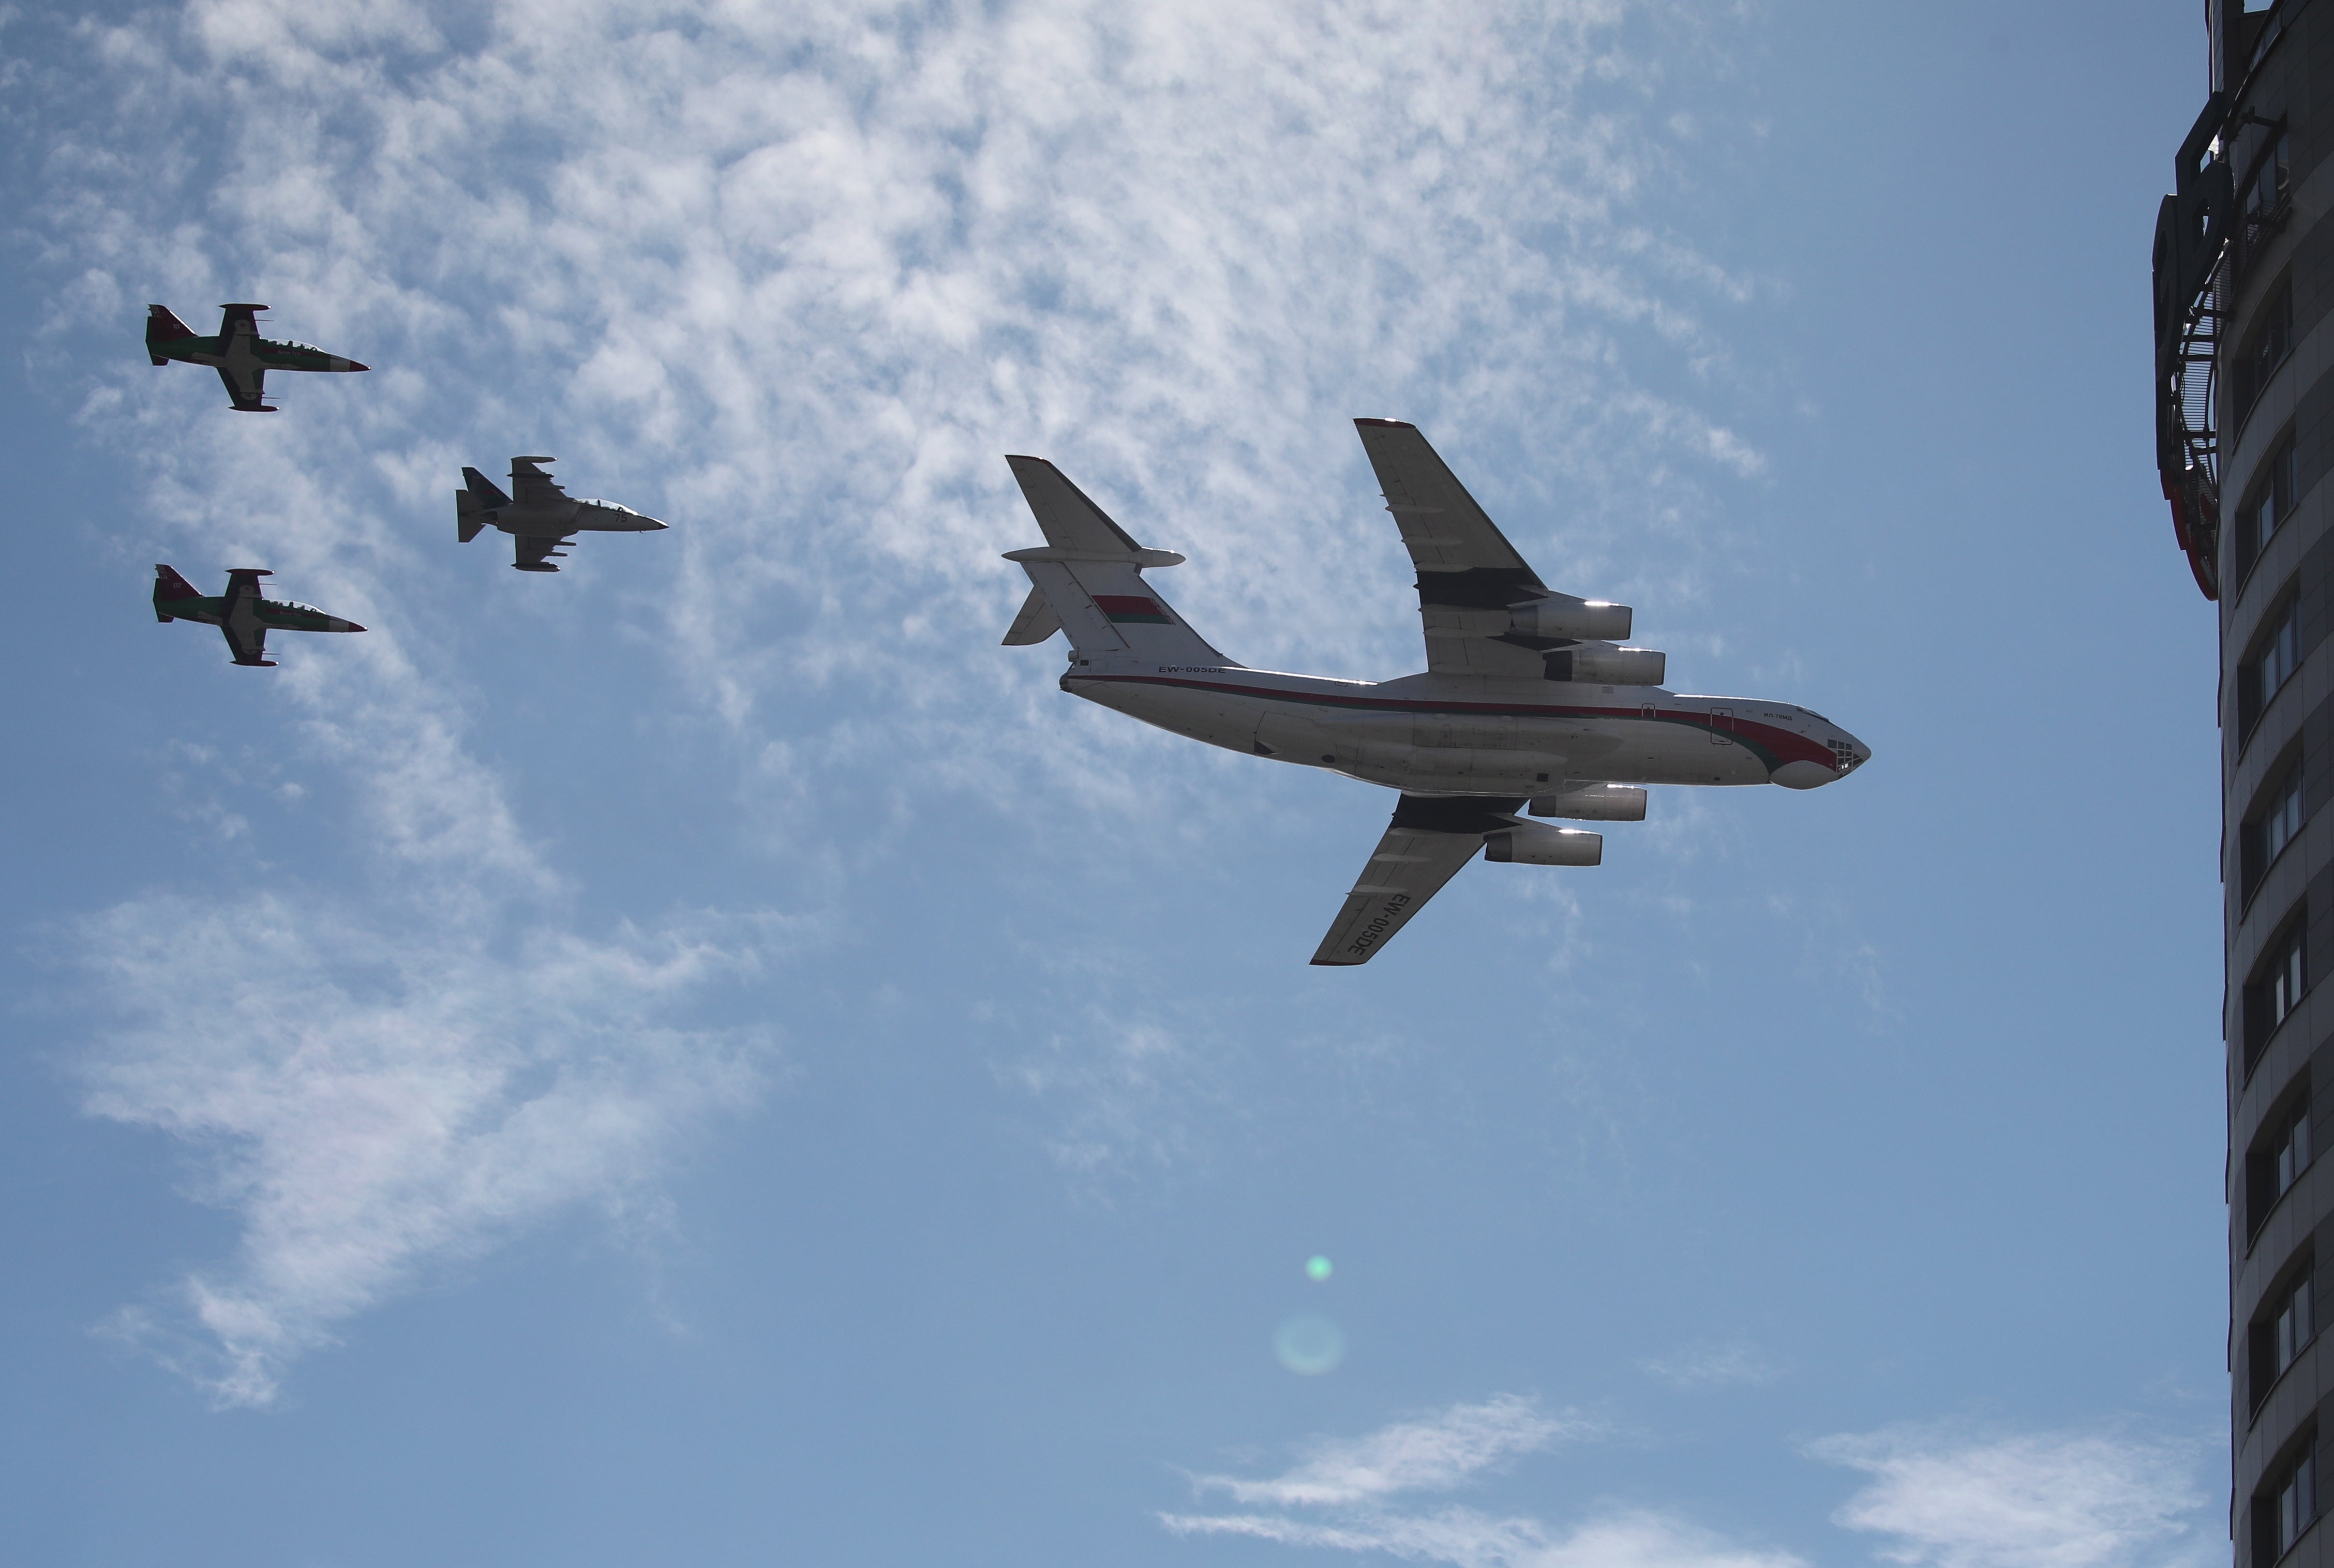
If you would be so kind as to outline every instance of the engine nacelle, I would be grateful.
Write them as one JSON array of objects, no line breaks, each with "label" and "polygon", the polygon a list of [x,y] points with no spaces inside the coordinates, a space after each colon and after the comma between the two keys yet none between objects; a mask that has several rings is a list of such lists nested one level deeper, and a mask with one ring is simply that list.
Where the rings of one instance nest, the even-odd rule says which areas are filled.
[{"label": "engine nacelle", "polygon": [[1635,686],[1661,686],[1665,678],[1665,654],[1657,650],[1594,645],[1586,645],[1545,654],[1548,680]]},{"label": "engine nacelle", "polygon": [[1574,829],[1559,829],[1523,823],[1514,828],[1495,831],[1486,835],[1486,858],[1492,861],[1562,866],[1594,866],[1601,863],[1602,834]]},{"label": "engine nacelle", "polygon": [[1631,607],[1608,602],[1586,601],[1566,595],[1553,595],[1510,607],[1510,631],[1516,634],[1538,638],[1619,641],[1630,636],[1633,613]]},{"label": "engine nacelle", "polygon": [[1577,820],[1626,822],[1644,821],[1647,808],[1647,792],[1644,787],[1615,784],[1596,784],[1558,794],[1535,797],[1529,802],[1528,813],[1536,817],[1557,817]]}]

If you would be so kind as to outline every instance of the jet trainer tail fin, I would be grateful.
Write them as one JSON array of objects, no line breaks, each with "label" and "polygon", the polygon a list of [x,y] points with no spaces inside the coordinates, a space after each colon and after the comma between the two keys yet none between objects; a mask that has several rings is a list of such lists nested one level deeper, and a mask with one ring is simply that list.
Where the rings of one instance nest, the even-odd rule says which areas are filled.
[{"label": "jet trainer tail fin", "polygon": [[153,594],[153,601],[158,621],[169,622],[177,618],[167,609],[170,604],[201,598],[198,591],[168,564],[156,563],[157,575]]},{"label": "jet trainer tail fin", "polygon": [[1057,627],[1066,631],[1074,649],[1081,655],[1124,654],[1150,661],[1236,666],[1195,632],[1140,577],[1143,568],[1179,564],[1185,558],[1172,552],[1143,548],[1050,462],[1024,455],[1007,457],[1046,538],[1046,547],[1010,552],[1006,558],[1024,566],[1034,590],[1003,640],[1009,646],[1044,641]]},{"label": "jet trainer tail fin", "polygon": [[487,525],[487,518],[478,515],[511,505],[511,499],[475,467],[466,466],[462,470],[467,488],[456,492],[458,543],[468,543]]},{"label": "jet trainer tail fin", "polygon": [[146,327],[146,337],[152,363],[157,366],[166,364],[169,359],[159,351],[159,344],[180,341],[197,336],[193,330],[162,304],[149,304],[149,313]]}]

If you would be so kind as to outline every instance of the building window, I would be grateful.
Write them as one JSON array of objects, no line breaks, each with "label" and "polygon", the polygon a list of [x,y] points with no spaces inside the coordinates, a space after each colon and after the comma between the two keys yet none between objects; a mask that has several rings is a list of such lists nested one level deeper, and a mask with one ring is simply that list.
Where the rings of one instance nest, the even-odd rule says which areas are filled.
[{"label": "building window", "polygon": [[2245,1160],[2247,1238],[2255,1236],[2278,1202],[2309,1167],[2313,1157],[2310,1082],[2306,1072],[2282,1096],[2276,1110],[2265,1122]]},{"label": "building window", "polygon": [[2306,1257],[2298,1266],[2290,1269],[2283,1288],[2272,1294],[2250,1329],[2248,1353],[2252,1407],[2258,1409],[2280,1377],[2289,1370],[2315,1336],[2311,1261]]},{"label": "building window", "polygon": [[2233,418],[2228,422],[2231,429],[2241,427],[2269,381],[2291,349],[2291,291],[2290,279],[2280,282],[2264,301],[2252,330],[2236,356],[2233,368]]},{"label": "building window", "polygon": [[2250,1074],[2276,1030],[2294,1010],[2305,991],[2304,948],[2307,930],[2306,912],[2291,919],[2264,960],[2254,981],[2246,987],[2244,1002],[2246,1034],[2245,1072]]},{"label": "building window", "polygon": [[2249,734],[2271,700],[2299,666],[2300,659],[2298,601],[2289,601],[2282,609],[2273,612],[2239,671],[2239,705],[2242,733]]},{"label": "building window", "polygon": [[2240,557],[2235,575],[2242,580],[2282,523],[2291,515],[2296,498],[2296,446],[2291,434],[2276,448],[2255,478],[2254,488],[2238,512],[2235,544]]},{"label": "building window", "polygon": [[2305,795],[2303,770],[2299,756],[2289,761],[2256,799],[2255,813],[2240,826],[2242,898],[2249,902],[2265,873],[2290,842],[2299,835],[2304,822]]},{"label": "building window", "polygon": [[2273,226],[2284,216],[2291,196],[2288,138],[2281,129],[2271,136],[2250,167],[2240,203],[2251,238],[2255,238],[2262,229]]},{"label": "building window", "polygon": [[2255,1497],[2253,1508],[2254,1561],[2257,1568],[2267,1568],[2288,1554],[2316,1519],[2314,1433],[2304,1439],[2298,1455],[2271,1473],[2273,1479]]}]

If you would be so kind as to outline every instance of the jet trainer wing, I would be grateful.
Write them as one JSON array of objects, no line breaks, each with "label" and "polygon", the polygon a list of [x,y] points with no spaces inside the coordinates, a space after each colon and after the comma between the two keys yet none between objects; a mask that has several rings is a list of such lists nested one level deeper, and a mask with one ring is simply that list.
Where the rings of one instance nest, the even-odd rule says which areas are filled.
[{"label": "jet trainer wing", "polygon": [[1430,672],[1542,678],[1546,665],[1537,650],[1493,640],[1507,630],[1506,607],[1549,592],[1414,426],[1389,418],[1355,418],[1357,431],[1415,568]]},{"label": "jet trainer wing", "polygon": [[1512,815],[1527,804],[1523,799],[1422,796],[1404,794],[1395,810],[1392,821],[1310,963],[1316,966],[1353,966],[1365,963],[1483,847],[1487,833],[1510,825]]},{"label": "jet trainer wing", "polygon": [[261,598],[264,592],[259,579],[274,574],[265,569],[231,569],[218,623],[231,651],[233,661],[238,665],[269,667],[274,663],[265,658],[265,626],[257,622],[241,630],[236,624],[238,610],[246,600]]},{"label": "jet trainer wing", "polygon": [[549,557],[562,553],[561,547],[573,543],[573,535],[555,537],[546,534],[514,534],[516,564],[520,570],[557,572],[560,568],[550,563]]},{"label": "jet trainer wing", "polygon": [[539,467],[557,460],[547,457],[515,457],[512,460],[511,476],[513,492],[516,503],[523,507],[531,507],[566,498],[566,492]]},{"label": "jet trainer wing", "polygon": [[216,367],[236,409],[242,411],[278,411],[265,402],[265,367],[246,361],[244,366],[234,368],[225,365]]},{"label": "jet trainer wing", "polygon": [[265,625],[255,625],[246,632],[240,632],[229,620],[222,619],[220,628],[229,648],[234,664],[248,666],[273,667],[275,662],[265,658]]}]

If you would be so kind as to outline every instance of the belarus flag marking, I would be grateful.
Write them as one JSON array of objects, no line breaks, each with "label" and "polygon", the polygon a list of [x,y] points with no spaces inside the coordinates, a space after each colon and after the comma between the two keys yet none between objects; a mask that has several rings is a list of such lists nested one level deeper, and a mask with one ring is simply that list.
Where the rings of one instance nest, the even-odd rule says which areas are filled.
[{"label": "belarus flag marking", "polygon": [[1116,623],[1172,624],[1171,619],[1155,601],[1146,596],[1095,595],[1095,601],[1104,611],[1110,621]]}]

